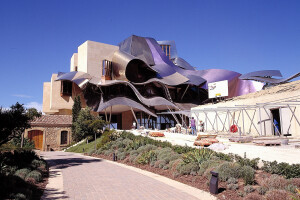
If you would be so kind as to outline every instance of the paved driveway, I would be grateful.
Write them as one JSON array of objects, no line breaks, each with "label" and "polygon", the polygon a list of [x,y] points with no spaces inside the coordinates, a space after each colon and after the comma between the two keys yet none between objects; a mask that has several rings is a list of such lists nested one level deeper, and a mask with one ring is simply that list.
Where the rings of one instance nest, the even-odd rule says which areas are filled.
[{"label": "paved driveway", "polygon": [[61,152],[41,152],[41,154],[50,164],[50,177],[46,190],[42,199],[86,199],[90,200],[94,199],[101,200],[138,200],[142,199],[149,200],[166,200],[170,199],[177,200],[214,199],[214,197],[205,192],[177,182],[167,178],[117,163],[85,156],[73,153]]}]

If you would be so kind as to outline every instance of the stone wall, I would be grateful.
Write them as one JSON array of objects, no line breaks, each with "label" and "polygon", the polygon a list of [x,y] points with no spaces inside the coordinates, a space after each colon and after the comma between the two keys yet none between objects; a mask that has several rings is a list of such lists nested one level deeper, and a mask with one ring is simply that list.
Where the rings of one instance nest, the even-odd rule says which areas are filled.
[{"label": "stone wall", "polygon": [[[33,130],[39,130],[43,131],[43,148],[41,148],[45,151],[56,150],[61,150],[72,142],[72,140],[71,127],[33,127],[30,129],[26,129],[25,132],[25,137],[28,137],[28,131]],[[66,131],[68,132],[67,143],[62,145],[61,142],[61,133],[62,131]]]}]

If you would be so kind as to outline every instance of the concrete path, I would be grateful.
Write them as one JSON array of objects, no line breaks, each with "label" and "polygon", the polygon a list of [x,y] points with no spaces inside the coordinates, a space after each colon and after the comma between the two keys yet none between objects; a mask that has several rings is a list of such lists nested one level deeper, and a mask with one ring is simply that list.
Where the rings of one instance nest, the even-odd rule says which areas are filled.
[{"label": "concrete path", "polygon": [[161,199],[168,200],[185,199],[189,200],[204,199],[217,199],[208,193],[164,177],[145,171],[118,163],[86,156],[83,156],[79,154],[64,152],[41,152],[41,156],[50,163],[50,175],[49,182],[42,198],[43,199],[63,199],[114,200],[137,200],[141,199],[154,200]]}]

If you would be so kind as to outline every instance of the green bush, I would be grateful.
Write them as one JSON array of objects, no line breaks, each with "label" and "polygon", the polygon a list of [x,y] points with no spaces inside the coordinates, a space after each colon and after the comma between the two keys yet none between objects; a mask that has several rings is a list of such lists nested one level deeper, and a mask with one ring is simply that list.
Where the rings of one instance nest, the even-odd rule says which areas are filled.
[{"label": "green bush", "polygon": [[122,152],[118,151],[116,155],[117,155],[117,159],[120,160],[124,160],[126,157],[126,152]]},{"label": "green bush", "polygon": [[111,141],[113,140],[111,140],[111,136],[113,132],[114,131],[105,131],[102,135],[100,139],[100,141],[97,145],[97,149],[101,148],[102,146]]},{"label": "green bush", "polygon": [[188,145],[183,146],[177,145],[173,145],[172,147],[173,151],[179,154],[183,154],[194,150],[194,148],[192,147],[186,146]]},{"label": "green bush", "polygon": [[42,181],[42,176],[41,172],[37,171],[38,170],[34,170],[30,172],[30,174],[29,172],[25,178],[26,181],[31,178],[32,178],[36,181],[34,182],[38,182]]},{"label": "green bush", "polygon": [[174,152],[171,148],[167,147],[166,148],[158,149],[155,151],[157,154],[157,160],[163,160],[168,164],[170,161],[178,159],[180,156],[180,155]]},{"label": "green bush", "polygon": [[207,161],[203,161],[199,166],[198,174],[201,175],[203,175],[208,168],[213,168],[213,167],[215,168],[219,166],[220,164],[224,162],[225,161],[219,160],[205,160]]},{"label": "green bush", "polygon": [[238,180],[235,178],[232,177],[228,179],[227,182],[229,184],[234,184],[238,183]]},{"label": "green bush", "polygon": [[241,169],[241,178],[243,178],[245,185],[252,184],[254,183],[255,175],[255,171],[252,167],[248,166],[243,166]]},{"label": "green bush", "polygon": [[137,151],[140,155],[140,153],[148,152],[152,150],[156,150],[157,148],[157,147],[151,144],[147,144],[143,146],[140,146],[137,150]]},{"label": "green bush", "polygon": [[192,162],[188,163],[182,162],[178,164],[176,168],[177,172],[179,172],[180,175],[184,175],[191,174],[195,175],[199,169],[199,165],[196,163]]},{"label": "green bush", "polygon": [[237,190],[239,188],[238,184],[235,184],[231,183],[227,185],[227,189],[232,190]]},{"label": "green bush", "polygon": [[219,174],[219,177],[221,181],[226,181],[230,178],[239,178],[241,175],[241,166],[237,163],[229,162],[225,162],[221,164],[216,170]]},{"label": "green bush", "polygon": [[154,165],[155,168],[162,168],[167,165],[167,164],[165,160],[157,160]]},{"label": "green bush", "polygon": [[156,152],[153,150],[149,150],[151,151],[146,151],[138,155],[136,159],[135,160],[136,163],[146,165],[144,164],[148,164],[153,161],[156,161],[157,157]]},{"label": "green bush", "polygon": [[254,169],[258,169],[258,165],[260,158],[250,159],[246,158],[242,158],[241,156],[235,154],[234,156],[234,160],[242,166],[249,166],[253,168]]},{"label": "green bush", "polygon": [[92,150],[89,150],[87,154],[90,156],[96,152],[95,149],[90,149]]},{"label": "green bush", "polygon": [[184,162],[187,163],[195,163],[199,165],[203,162],[207,160],[209,160],[214,156],[215,152],[209,149],[201,148],[203,149],[194,149],[194,151],[191,151],[187,153],[182,156]]},{"label": "green bush", "polygon": [[234,160],[234,154],[230,153],[229,154],[225,154],[220,152],[215,152],[215,156],[221,159],[222,160],[230,162],[233,162]]},{"label": "green bush", "polygon": [[276,161],[272,162],[267,161],[263,161],[263,165],[262,170],[266,171],[266,172],[279,175],[283,175],[285,177],[289,179],[292,178],[300,178],[300,164],[290,164],[282,162],[283,163],[277,163]]},{"label": "green bush", "polygon": [[113,154],[114,151],[112,150],[104,150],[103,152],[105,156],[109,156]]},{"label": "green bush", "polygon": [[24,180],[25,180],[25,178],[31,171],[31,170],[27,168],[22,168],[24,169],[20,169],[16,171],[14,175],[19,177]]}]

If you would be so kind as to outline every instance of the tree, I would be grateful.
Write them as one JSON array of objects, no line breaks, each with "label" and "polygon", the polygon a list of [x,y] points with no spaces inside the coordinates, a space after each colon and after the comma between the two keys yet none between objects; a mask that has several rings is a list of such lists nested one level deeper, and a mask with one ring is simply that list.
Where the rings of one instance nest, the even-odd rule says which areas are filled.
[{"label": "tree", "polygon": [[76,96],[74,100],[74,103],[72,109],[72,132],[74,132],[75,131],[74,124],[76,121],[80,112],[82,107],[81,106],[81,101],[80,96]]},{"label": "tree", "polygon": [[73,138],[75,141],[79,141],[89,136],[93,136],[98,130],[102,130],[105,125],[106,125],[105,121],[100,118],[102,117],[96,117],[92,115],[91,116],[90,110],[91,112],[90,108],[87,108],[80,111],[77,120],[73,123],[74,125]]},{"label": "tree", "polygon": [[81,101],[80,96],[76,96],[74,100],[74,103],[72,109],[72,120],[74,123],[77,119],[82,107],[81,106]]},{"label": "tree", "polygon": [[42,116],[42,112],[40,112],[35,108],[29,108],[28,110],[27,108],[26,114],[29,118],[31,121]]},{"label": "tree", "polygon": [[24,108],[23,104],[19,104],[18,101],[16,104],[11,106],[9,110],[4,110],[0,107],[0,145],[7,143],[9,141],[14,138],[19,137],[20,137],[25,130],[25,129],[30,128],[29,118],[26,113],[26,109]]}]

